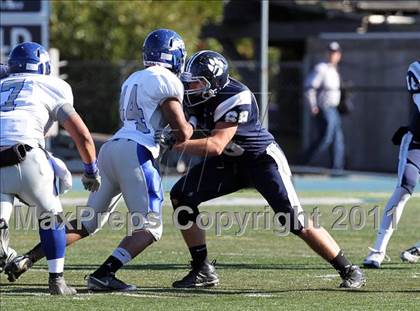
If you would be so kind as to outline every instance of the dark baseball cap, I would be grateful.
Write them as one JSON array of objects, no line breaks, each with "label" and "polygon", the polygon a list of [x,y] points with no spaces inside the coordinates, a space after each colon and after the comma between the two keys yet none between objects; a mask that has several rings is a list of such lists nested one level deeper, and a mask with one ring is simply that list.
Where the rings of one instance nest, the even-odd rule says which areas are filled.
[{"label": "dark baseball cap", "polygon": [[327,47],[328,51],[333,52],[341,51],[341,48],[338,42],[334,41],[333,41],[329,43]]}]

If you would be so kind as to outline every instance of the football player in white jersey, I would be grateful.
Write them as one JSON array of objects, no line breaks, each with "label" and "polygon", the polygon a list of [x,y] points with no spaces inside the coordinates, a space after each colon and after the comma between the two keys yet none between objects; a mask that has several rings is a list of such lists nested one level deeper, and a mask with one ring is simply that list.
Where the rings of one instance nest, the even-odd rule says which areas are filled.
[{"label": "football player in white jersey", "polygon": [[[399,221],[406,204],[411,197],[413,193],[420,176],[420,61],[415,61],[409,66],[406,77],[408,90],[412,97],[415,106],[409,126],[405,126],[398,129],[393,138],[393,143],[400,146],[398,173],[398,182],[393,194],[385,207],[384,212],[374,247],[371,250],[363,262],[365,267],[375,268],[379,268],[386,257],[386,250],[390,239]],[[415,263],[420,259],[420,243],[401,253],[400,258],[404,261]]]},{"label": "football player in white jersey", "polygon": [[[67,245],[71,244],[99,230],[106,222],[108,217],[113,211],[122,193],[127,206],[134,230],[125,237],[109,258],[93,273],[87,277],[87,288],[94,291],[128,291],[137,289],[134,285],[128,285],[114,276],[116,272],[154,242],[160,239],[162,232],[161,210],[163,198],[160,176],[154,160],[159,156],[159,145],[154,138],[156,131],[162,129],[168,124],[175,132],[177,141],[182,142],[190,138],[193,132],[193,126],[186,121],[182,106],[184,88],[177,75],[183,71],[186,55],[183,39],[175,32],[167,29],[159,29],[152,32],[146,37],[143,47],[143,61],[145,69],[133,73],[122,85],[120,99],[120,116],[122,126],[109,141],[102,146],[98,158],[98,162],[102,183],[99,191],[90,195],[87,205],[93,210],[93,218],[88,221],[82,221],[82,228],[67,232]],[[9,277],[16,278],[35,262],[44,256],[39,245],[18,260],[12,262],[13,269]],[[88,218],[89,211],[81,216]]]},{"label": "football player in white jersey", "polygon": [[[80,117],[73,108],[73,97],[71,87],[64,81],[58,78],[50,76],[50,66],[49,55],[41,45],[33,42],[26,42],[16,46],[12,51],[8,60],[9,76],[0,80],[1,101],[0,106],[0,173],[1,181],[0,218],[3,225],[1,231],[6,230],[11,215],[15,197],[30,206],[36,206],[37,216],[40,222],[39,230],[42,248],[47,258],[49,273],[49,290],[51,294],[64,295],[71,295],[77,293],[74,289],[66,285],[63,275],[65,251],[65,230],[61,223],[59,213],[63,211],[54,185],[55,174],[50,155],[44,150],[45,143],[44,136],[54,121],[58,121],[69,133],[76,144],[82,159],[85,164],[85,175],[82,180],[85,187],[90,190],[97,190],[100,185],[100,181],[96,164],[96,153],[93,141],[89,131]],[[0,251],[4,250],[3,243],[8,241],[0,241]]]}]

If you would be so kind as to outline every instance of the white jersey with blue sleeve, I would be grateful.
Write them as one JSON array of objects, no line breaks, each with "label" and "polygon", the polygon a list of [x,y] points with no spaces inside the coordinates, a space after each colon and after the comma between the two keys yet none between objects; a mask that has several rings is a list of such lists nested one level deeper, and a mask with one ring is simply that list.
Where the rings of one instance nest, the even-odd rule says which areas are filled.
[{"label": "white jersey with blue sleeve", "polygon": [[416,61],[409,65],[406,77],[408,91],[412,94],[413,98],[413,99],[419,110],[420,112],[420,61]]},{"label": "white jersey with blue sleeve", "polygon": [[28,73],[23,73],[19,74],[13,74],[5,78],[0,81],[1,98],[0,105],[0,146],[9,146],[18,143],[28,144],[33,147],[41,146],[45,147],[45,141],[44,136],[55,121],[57,121],[60,108],[64,105],[69,105],[73,106],[73,95],[70,85],[64,81],[56,77],[44,75]]},{"label": "white jersey with blue sleeve", "polygon": [[156,130],[165,127],[167,123],[164,118],[160,107],[162,103],[169,98],[173,98],[182,103],[184,90],[183,85],[176,75],[166,68],[159,66],[152,66],[142,70],[138,71],[132,74],[122,85],[120,99],[120,118],[123,125],[115,134],[111,139],[122,138],[130,139],[147,148],[152,154],[155,159],[159,154],[159,144],[155,142],[154,135]]}]

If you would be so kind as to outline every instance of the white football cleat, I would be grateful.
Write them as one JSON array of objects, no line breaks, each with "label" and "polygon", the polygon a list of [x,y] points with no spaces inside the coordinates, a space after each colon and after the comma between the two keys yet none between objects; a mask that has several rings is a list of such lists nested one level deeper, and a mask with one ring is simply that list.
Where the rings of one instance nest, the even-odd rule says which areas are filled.
[{"label": "white football cleat", "polygon": [[418,243],[418,244],[408,249],[401,253],[400,257],[403,262],[415,263],[420,260],[420,243]]},{"label": "white football cleat", "polygon": [[379,269],[382,263],[386,258],[388,262],[391,259],[383,252],[370,248],[370,252],[363,262],[364,267],[369,268],[375,268]]}]

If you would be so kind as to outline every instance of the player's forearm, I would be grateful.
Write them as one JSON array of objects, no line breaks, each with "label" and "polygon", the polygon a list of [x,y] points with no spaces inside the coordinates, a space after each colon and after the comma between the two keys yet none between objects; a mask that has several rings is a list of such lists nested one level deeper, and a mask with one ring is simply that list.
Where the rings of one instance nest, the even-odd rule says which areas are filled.
[{"label": "player's forearm", "polygon": [[225,147],[224,145],[220,143],[212,137],[208,137],[210,138],[196,139],[192,140],[188,140],[182,143],[176,144],[174,147],[177,151],[186,152],[193,155],[202,156],[216,156],[221,155]]},{"label": "player's forearm", "polygon": [[96,151],[94,143],[92,138],[90,134],[88,133],[82,133],[78,138],[78,142],[75,141],[78,150],[83,162],[87,164],[88,164],[92,163],[96,161]]},{"label": "player's forearm", "polygon": [[184,112],[183,112],[181,103],[178,99],[168,98],[162,105],[162,111],[165,118],[168,122],[173,132],[178,143],[180,143],[190,139],[193,133],[193,127],[185,118]]},{"label": "player's forearm", "polygon": [[87,164],[92,163],[96,161],[96,151],[94,143],[90,133],[88,129],[78,114],[75,114],[70,117],[64,122],[63,126],[69,133],[75,143],[83,162]]}]

